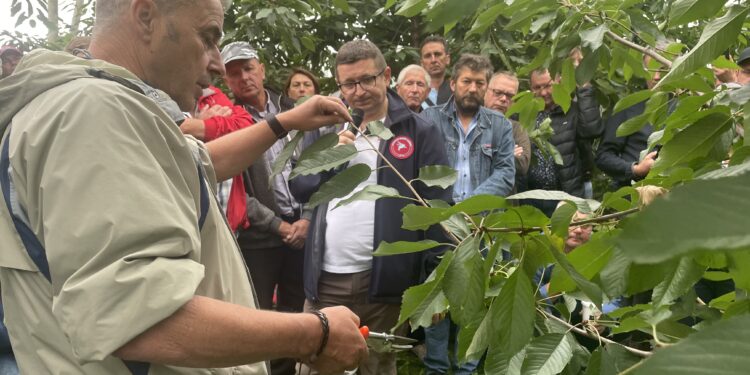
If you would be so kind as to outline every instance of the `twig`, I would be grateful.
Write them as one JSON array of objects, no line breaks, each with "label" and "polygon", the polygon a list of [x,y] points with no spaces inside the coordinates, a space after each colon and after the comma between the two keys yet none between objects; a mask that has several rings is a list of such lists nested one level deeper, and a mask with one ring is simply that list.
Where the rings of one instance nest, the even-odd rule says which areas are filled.
[{"label": "twig", "polygon": [[606,338],[591,333],[583,329],[576,327],[561,319],[547,312],[542,310],[541,312],[545,317],[565,326],[575,333],[588,337],[592,339],[599,339],[603,342],[610,344],[618,345],[622,347],[629,352],[644,358],[650,357],[654,353],[647,351],[645,351],[630,347]]}]

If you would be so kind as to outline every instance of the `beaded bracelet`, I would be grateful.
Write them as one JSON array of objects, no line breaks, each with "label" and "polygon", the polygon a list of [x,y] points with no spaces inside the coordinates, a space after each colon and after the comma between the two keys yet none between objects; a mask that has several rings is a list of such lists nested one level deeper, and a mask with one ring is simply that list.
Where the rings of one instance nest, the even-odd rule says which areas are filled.
[{"label": "beaded bracelet", "polygon": [[318,317],[320,321],[323,333],[318,351],[311,359],[310,362],[314,362],[322,353],[326,347],[329,336],[329,322],[327,316],[322,312],[318,310],[313,310],[309,312]]}]

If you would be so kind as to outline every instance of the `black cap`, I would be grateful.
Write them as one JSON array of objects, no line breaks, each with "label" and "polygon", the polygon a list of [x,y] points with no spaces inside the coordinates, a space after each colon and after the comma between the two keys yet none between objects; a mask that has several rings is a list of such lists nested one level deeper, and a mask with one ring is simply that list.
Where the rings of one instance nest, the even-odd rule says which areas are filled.
[{"label": "black cap", "polygon": [[741,64],[750,62],[750,47],[746,48],[741,52],[737,61],[737,64]]}]

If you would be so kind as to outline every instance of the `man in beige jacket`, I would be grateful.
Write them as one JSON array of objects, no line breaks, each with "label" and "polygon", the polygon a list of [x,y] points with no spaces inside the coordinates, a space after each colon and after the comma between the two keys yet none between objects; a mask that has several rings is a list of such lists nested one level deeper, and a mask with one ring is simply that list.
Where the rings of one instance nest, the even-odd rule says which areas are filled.
[{"label": "man in beige jacket", "polygon": [[321,314],[286,314],[257,310],[249,275],[230,231],[209,191],[217,180],[235,176],[289,129],[306,130],[351,119],[339,100],[317,96],[294,110],[203,145],[179,132],[180,111],[192,108],[213,74],[221,72],[218,45],[222,30],[224,10],[219,0],[99,0],[90,61],[50,51],[32,51],[19,65],[15,74],[0,83],[0,130],[3,134],[0,163],[3,202],[0,206],[0,277],[6,322],[21,371],[28,374],[267,374],[266,360],[282,357],[300,358],[324,373],[354,368],[368,353],[358,329],[359,319],[344,307],[323,309]]}]

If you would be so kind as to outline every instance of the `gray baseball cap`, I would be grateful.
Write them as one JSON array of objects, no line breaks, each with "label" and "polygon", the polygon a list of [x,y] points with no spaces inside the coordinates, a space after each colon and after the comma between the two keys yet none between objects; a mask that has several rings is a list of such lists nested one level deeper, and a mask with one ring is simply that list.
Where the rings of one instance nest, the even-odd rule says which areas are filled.
[{"label": "gray baseball cap", "polygon": [[738,61],[737,59],[737,64],[741,64],[745,63],[750,62],[750,47],[748,47],[743,50],[739,56]]},{"label": "gray baseball cap", "polygon": [[221,57],[224,65],[225,65],[232,61],[239,60],[259,59],[259,56],[256,50],[252,48],[250,44],[246,42],[234,42],[227,45],[222,49],[221,53]]}]

